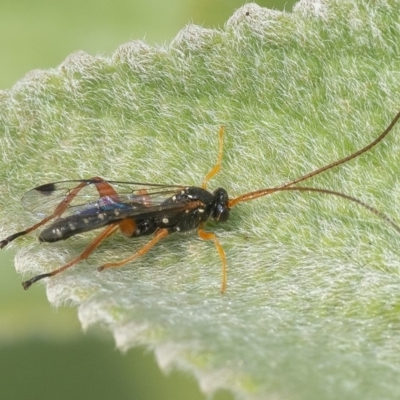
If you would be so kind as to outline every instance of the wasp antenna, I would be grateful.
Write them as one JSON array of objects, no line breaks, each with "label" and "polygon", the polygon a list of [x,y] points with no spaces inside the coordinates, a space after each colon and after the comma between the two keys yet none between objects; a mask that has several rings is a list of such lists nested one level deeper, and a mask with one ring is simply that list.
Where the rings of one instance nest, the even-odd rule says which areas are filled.
[{"label": "wasp antenna", "polygon": [[230,208],[241,202],[249,201],[275,192],[294,185],[301,182],[309,179],[321,173],[347,162],[353,159],[366,152],[382,141],[387,134],[391,131],[400,118],[400,111],[399,111],[384,131],[372,142],[363,148],[348,156],[326,165],[318,169],[304,175],[296,179],[274,188],[263,189],[248,193],[240,196],[234,199],[229,200],[229,206]]},{"label": "wasp antenna", "polygon": [[400,234],[400,226],[394,222],[391,218],[384,213],[362,201],[352,196],[339,192],[327,189],[310,187],[301,187],[295,186],[293,187],[287,187],[279,189],[279,191],[294,191],[309,192],[313,192],[332,195],[340,197],[356,203],[361,206],[368,210],[374,214],[381,219],[388,223]]},{"label": "wasp antenna", "polygon": [[383,140],[396,124],[400,117],[400,111],[399,111],[384,131],[372,142],[363,148],[348,156],[338,160],[305,175],[292,181],[280,186],[280,188],[291,186],[326,171],[349,161],[357,157],[366,152],[375,146],[381,141]]}]

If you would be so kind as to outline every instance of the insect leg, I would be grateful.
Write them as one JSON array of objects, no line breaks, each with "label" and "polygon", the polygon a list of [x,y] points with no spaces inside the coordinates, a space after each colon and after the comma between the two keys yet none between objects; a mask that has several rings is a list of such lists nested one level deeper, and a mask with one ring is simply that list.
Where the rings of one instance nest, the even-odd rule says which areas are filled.
[{"label": "insect leg", "polygon": [[116,195],[116,192],[112,186],[103,179],[99,177],[94,177],[89,179],[82,182],[69,192],[66,196],[57,206],[54,210],[52,214],[46,217],[42,220],[36,224],[24,230],[11,235],[5,239],[0,242],[0,249],[4,248],[8,244],[12,241],[19,237],[29,233],[35,230],[44,225],[51,220],[62,215],[66,210],[69,206],[73,200],[82,189],[90,183],[93,182],[100,196],[107,196]]},{"label": "insect leg", "polygon": [[207,188],[207,184],[209,180],[213,177],[220,171],[223,153],[223,139],[225,127],[221,126],[219,130],[219,148],[217,161],[215,165],[209,172],[204,179],[202,184],[202,188],[205,189]]},{"label": "insect leg", "polygon": [[99,234],[84,250],[80,255],[63,266],[49,273],[41,274],[34,277],[22,283],[25,290],[26,290],[34,283],[42,279],[47,277],[51,277],[69,268],[79,262],[87,258],[100,244],[104,240],[108,237],[115,233],[119,227],[119,223],[115,223],[110,225]]},{"label": "insect leg", "polygon": [[158,241],[166,237],[169,233],[167,228],[157,230],[153,238],[133,255],[125,259],[118,262],[108,263],[103,265],[98,268],[98,272],[108,268],[115,268],[120,267],[147,253]]},{"label": "insect leg", "polygon": [[227,267],[226,256],[224,251],[215,234],[211,232],[207,232],[202,229],[202,227],[201,226],[198,230],[198,234],[201,239],[206,240],[213,240],[216,247],[222,262],[222,278],[221,293],[224,293],[226,291],[227,281]]}]

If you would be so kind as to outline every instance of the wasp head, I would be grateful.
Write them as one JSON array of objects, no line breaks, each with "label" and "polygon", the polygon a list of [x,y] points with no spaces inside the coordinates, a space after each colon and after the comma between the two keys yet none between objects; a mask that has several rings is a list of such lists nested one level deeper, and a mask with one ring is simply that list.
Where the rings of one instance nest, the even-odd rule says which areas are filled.
[{"label": "wasp head", "polygon": [[228,220],[230,212],[230,208],[228,206],[229,199],[228,194],[226,190],[222,188],[219,188],[214,191],[213,196],[214,197],[213,202],[212,215],[211,213],[212,218],[218,222],[224,222]]}]

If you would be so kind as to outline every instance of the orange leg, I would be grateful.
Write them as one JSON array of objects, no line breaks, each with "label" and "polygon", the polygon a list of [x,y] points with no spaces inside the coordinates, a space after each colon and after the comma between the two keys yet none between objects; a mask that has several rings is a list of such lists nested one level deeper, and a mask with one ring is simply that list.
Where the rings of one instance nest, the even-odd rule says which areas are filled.
[{"label": "orange leg", "polygon": [[[18,232],[8,237],[0,242],[0,249],[4,247],[9,243],[17,238],[21,236],[29,233],[35,230],[44,225],[51,220],[62,215],[66,210],[77,195],[86,185],[87,187],[87,181],[81,183],[73,189],[70,192],[57,206],[54,210],[53,213],[42,220],[38,223],[24,230],[25,231]],[[109,183],[105,182],[102,178],[98,177],[94,177],[89,179],[95,182],[94,184],[100,196],[112,196],[117,194],[113,187]]]},{"label": "orange leg", "polygon": [[34,277],[22,283],[25,290],[26,290],[34,283],[42,279],[47,277],[51,277],[58,274],[63,271],[71,267],[77,263],[87,258],[100,244],[104,240],[108,237],[115,233],[119,227],[119,224],[115,223],[108,226],[88,245],[80,255],[63,266],[49,273],[41,274]]},{"label": "orange leg", "polygon": [[157,230],[153,238],[145,245],[134,254],[131,256],[125,259],[118,262],[104,264],[98,268],[98,271],[103,271],[104,269],[111,268],[115,268],[120,267],[147,253],[157,242],[163,238],[165,238],[169,234],[167,229],[161,229]]},{"label": "orange leg", "polygon": [[223,153],[223,139],[225,127],[221,126],[219,130],[219,148],[217,161],[214,167],[208,173],[203,181],[202,186],[203,189],[206,189],[208,181],[213,177],[220,171]]},{"label": "orange leg", "polygon": [[216,247],[222,262],[222,278],[221,293],[224,293],[226,291],[227,283],[227,267],[226,256],[224,251],[215,234],[211,232],[207,232],[205,231],[201,228],[199,228],[198,233],[199,237],[204,240],[213,240]]}]

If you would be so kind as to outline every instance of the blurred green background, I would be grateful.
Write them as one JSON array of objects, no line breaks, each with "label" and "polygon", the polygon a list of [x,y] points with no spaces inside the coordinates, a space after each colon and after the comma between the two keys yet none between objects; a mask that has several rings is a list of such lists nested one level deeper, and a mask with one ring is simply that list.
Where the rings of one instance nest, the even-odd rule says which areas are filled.
[{"label": "blurred green background", "polygon": [[[160,372],[152,354],[143,349],[134,349],[123,355],[116,349],[110,333],[93,329],[86,334],[82,332],[74,309],[62,308],[56,310],[48,305],[43,286],[36,285],[27,293],[22,290],[21,279],[13,269],[13,252],[3,250],[1,254],[0,307],[0,398],[9,400],[20,399],[111,399],[204,399],[194,379],[180,372],[174,372],[167,376]],[[221,27],[237,8],[244,4],[245,0],[130,0],[68,0],[1,0],[0,15],[0,89],[9,89],[30,70],[55,67],[74,51],[83,50],[91,54],[109,55],[121,44],[134,39],[143,39],[150,44],[168,43],[188,22],[208,27]],[[261,6],[290,11],[295,1],[269,0],[260,0],[256,2]],[[220,392],[214,397],[218,400],[233,398],[228,392]]]}]

